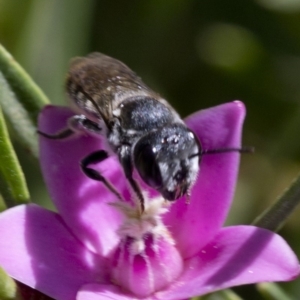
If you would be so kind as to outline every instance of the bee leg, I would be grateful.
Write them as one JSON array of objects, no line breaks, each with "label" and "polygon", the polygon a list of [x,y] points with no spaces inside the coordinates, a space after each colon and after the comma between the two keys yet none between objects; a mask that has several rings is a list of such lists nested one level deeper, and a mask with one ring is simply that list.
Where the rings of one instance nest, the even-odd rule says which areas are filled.
[{"label": "bee leg", "polygon": [[74,131],[68,128],[66,128],[54,134],[48,134],[39,130],[37,130],[37,133],[42,136],[49,139],[55,139],[53,140],[63,139],[67,138],[71,136],[75,133]]},{"label": "bee leg", "polygon": [[144,197],[141,191],[141,189],[137,182],[136,182],[132,176],[133,171],[133,167],[131,159],[131,151],[130,147],[131,146],[125,145],[120,148],[119,153],[119,159],[123,168],[125,175],[131,186],[134,192],[137,196],[140,202],[141,207],[141,212],[143,212],[145,208],[145,204]]},{"label": "bee leg", "polygon": [[64,128],[56,133],[52,134],[48,134],[38,130],[37,133],[49,139],[64,139],[69,137],[75,134],[76,133],[88,132],[92,133],[101,134],[102,129],[100,128],[98,124],[90,120],[83,115],[74,115],[68,119],[67,126],[68,127]]},{"label": "bee leg", "polygon": [[107,152],[103,150],[99,150],[88,155],[88,156],[81,160],[80,165],[81,168],[84,174],[88,177],[92,179],[97,181],[101,181],[113,194],[117,196],[118,199],[123,201],[124,200],[122,196],[110,182],[103,176],[97,171],[95,169],[89,168],[89,165],[92,164],[98,163],[108,158],[108,156]]}]

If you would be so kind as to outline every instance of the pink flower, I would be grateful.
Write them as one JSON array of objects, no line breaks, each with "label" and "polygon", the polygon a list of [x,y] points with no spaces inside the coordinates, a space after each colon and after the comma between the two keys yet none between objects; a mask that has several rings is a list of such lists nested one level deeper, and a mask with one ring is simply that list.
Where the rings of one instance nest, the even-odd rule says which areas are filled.
[{"label": "pink flower", "polygon": [[[52,212],[34,204],[19,206],[8,210],[0,215],[0,263],[10,276],[58,300],[135,299],[184,299],[237,285],[266,281],[290,281],[299,274],[298,260],[284,240],[277,234],[252,226],[240,226],[222,227],[232,200],[238,171],[239,153],[225,153],[202,157],[200,173],[191,195],[190,204],[186,204],[184,199],[178,199],[170,208],[158,197],[147,201],[145,213],[140,217],[133,203],[126,182],[115,156],[95,166],[113,183],[126,199],[124,203],[117,202],[114,196],[100,183],[87,178],[79,169],[79,161],[93,151],[101,149],[102,142],[90,136],[80,136],[72,139],[58,141],[41,138],[41,160],[44,177],[58,212]],[[243,104],[236,101],[198,112],[186,119],[187,124],[198,136],[204,149],[231,147],[240,147],[241,130],[245,112]],[[64,127],[66,120],[72,113],[69,109],[47,106],[40,115],[40,130],[51,134]]]}]

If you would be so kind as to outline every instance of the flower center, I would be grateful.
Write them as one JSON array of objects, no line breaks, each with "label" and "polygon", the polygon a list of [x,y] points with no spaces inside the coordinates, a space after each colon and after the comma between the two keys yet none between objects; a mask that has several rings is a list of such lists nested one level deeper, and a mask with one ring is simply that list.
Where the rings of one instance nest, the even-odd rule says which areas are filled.
[{"label": "flower center", "polygon": [[114,203],[113,205],[124,213],[126,217],[124,222],[119,229],[120,242],[112,257],[112,278],[115,283],[141,297],[147,296],[158,290],[162,289],[175,280],[181,273],[183,266],[182,258],[175,246],[175,243],[171,235],[162,221],[161,215],[168,211],[167,206],[162,196],[145,202],[145,211],[141,214],[137,208],[123,203]]}]

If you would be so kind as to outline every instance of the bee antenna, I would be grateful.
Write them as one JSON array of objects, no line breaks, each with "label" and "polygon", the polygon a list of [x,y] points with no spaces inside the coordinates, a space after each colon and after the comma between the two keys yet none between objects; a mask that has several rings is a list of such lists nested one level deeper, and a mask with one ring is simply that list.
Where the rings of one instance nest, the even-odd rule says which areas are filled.
[{"label": "bee antenna", "polygon": [[255,147],[247,146],[243,146],[245,147],[237,148],[230,148],[232,147],[225,148],[207,149],[203,149],[199,152],[190,156],[190,159],[194,157],[199,156],[211,154],[215,154],[232,152],[247,153],[253,153],[255,149],[253,148]]}]

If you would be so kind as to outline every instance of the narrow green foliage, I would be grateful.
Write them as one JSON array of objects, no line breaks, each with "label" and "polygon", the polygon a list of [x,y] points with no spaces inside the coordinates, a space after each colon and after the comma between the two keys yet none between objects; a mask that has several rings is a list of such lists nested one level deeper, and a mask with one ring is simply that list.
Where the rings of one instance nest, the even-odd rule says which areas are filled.
[{"label": "narrow green foliage", "polygon": [[7,208],[4,200],[2,195],[0,193],[0,213],[6,209]]},{"label": "narrow green foliage", "polygon": [[19,101],[23,105],[25,109],[29,114],[32,121],[36,124],[39,111],[44,105],[49,103],[48,99],[37,85],[33,81],[30,77],[24,70],[5,49],[1,44],[0,47],[0,70],[5,78],[9,85],[16,95]]},{"label": "narrow green foliage", "polygon": [[292,300],[278,285],[274,283],[267,282],[265,283],[260,283],[256,285],[257,289],[266,300]]},{"label": "narrow green foliage", "polygon": [[284,191],[282,195],[278,198],[276,202],[268,208],[259,216],[254,220],[253,225],[264,228],[273,231],[278,231],[283,225],[287,219],[291,214],[297,207],[300,202],[300,174],[298,177],[294,180],[289,188]]},{"label": "narrow green foliage", "polygon": [[8,206],[12,206],[14,204],[18,204],[25,203],[29,201],[29,192],[26,183],[25,178],[18,160],[10,140],[4,118],[1,109],[0,112],[0,183],[1,193],[5,201]]},{"label": "narrow green foliage", "polygon": [[242,298],[233,291],[230,289],[225,289],[227,290],[222,290],[211,294],[200,297],[193,298],[193,300],[243,300]]},{"label": "narrow green foliage", "polygon": [[18,291],[17,286],[14,280],[9,277],[4,271],[4,270],[0,268],[0,299],[3,300],[21,300],[21,298],[18,294]]},{"label": "narrow green foliage", "polygon": [[[290,187],[285,190],[282,195],[278,197],[277,201],[272,205],[266,209],[263,213],[254,220],[253,224],[260,227],[273,231],[278,231],[284,224],[288,218],[297,207],[300,202],[300,175],[294,179]],[[260,283],[262,284],[257,284],[257,288],[261,293],[267,300],[291,300],[276,283]]]},{"label": "narrow green foliage", "polygon": [[36,130],[36,125],[31,118],[28,111],[24,107],[17,97],[0,71],[0,105],[11,126],[12,126],[17,136],[19,141],[24,147],[30,153],[35,157],[39,156],[38,155],[37,135]]},{"label": "narrow green foliage", "polygon": [[232,290],[228,289],[224,290],[222,290],[218,292],[223,298],[225,300],[242,300],[242,298],[234,292]]},{"label": "narrow green foliage", "polygon": [[38,156],[37,138],[36,131],[37,120],[39,112],[44,105],[49,103],[48,99],[36,84],[32,80],[28,74],[23,69],[5,49],[0,44],[0,104],[4,114],[14,129],[19,140],[30,153],[36,157]]}]

